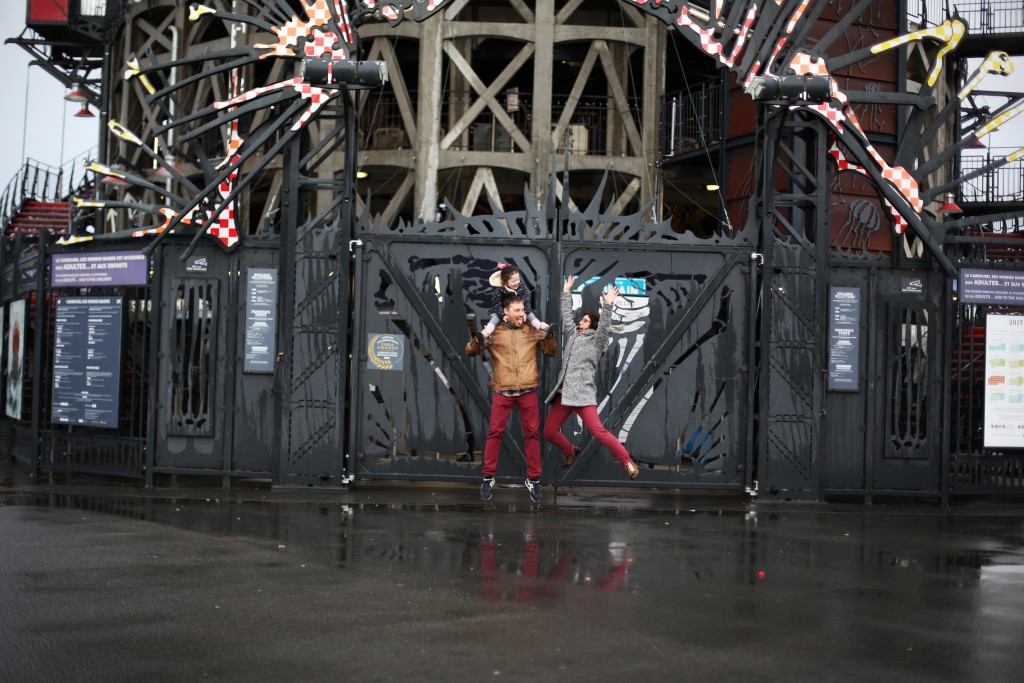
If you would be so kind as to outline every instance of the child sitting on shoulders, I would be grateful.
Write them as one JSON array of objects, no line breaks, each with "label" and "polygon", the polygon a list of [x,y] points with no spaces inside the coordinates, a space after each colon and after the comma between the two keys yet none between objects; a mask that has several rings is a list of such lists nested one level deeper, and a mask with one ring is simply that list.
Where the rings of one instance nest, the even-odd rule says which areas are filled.
[{"label": "child sitting on shoulders", "polygon": [[549,325],[539,320],[532,309],[531,296],[521,276],[519,268],[514,265],[498,263],[500,269],[489,277],[489,283],[493,288],[490,310],[491,316],[482,333],[484,337],[489,337],[502,317],[504,299],[513,296],[517,296],[523,299],[527,319],[532,327],[537,330],[547,330]]}]

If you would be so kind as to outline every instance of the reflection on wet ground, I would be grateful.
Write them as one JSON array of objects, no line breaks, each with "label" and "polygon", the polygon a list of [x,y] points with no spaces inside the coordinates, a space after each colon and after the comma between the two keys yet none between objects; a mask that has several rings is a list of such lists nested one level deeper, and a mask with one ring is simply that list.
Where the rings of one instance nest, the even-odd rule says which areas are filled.
[{"label": "reflection on wet ground", "polygon": [[[94,494],[55,489],[35,492],[23,490],[0,493],[0,521],[13,517],[41,533],[86,517],[145,526],[158,540],[162,528],[233,541],[248,540],[273,567],[319,567],[326,582],[367,581],[366,591],[344,600],[415,603],[407,593],[443,589],[452,608],[435,628],[467,628],[461,619],[469,613],[500,635],[502,619],[519,618],[521,609],[541,610],[545,617],[520,626],[537,633],[522,637],[553,670],[578,646],[576,670],[600,675],[621,670],[623,648],[632,653],[623,672],[642,671],[655,678],[673,679],[671,665],[683,663],[723,681],[755,667],[786,667],[794,680],[1015,680],[1024,633],[1024,511],[1020,507],[985,505],[944,510],[926,506],[852,506],[686,503],[640,509],[566,505],[536,508],[520,505],[463,505],[464,489],[436,503],[388,503],[385,492],[368,496],[346,494],[342,500],[252,499],[191,494],[179,496]],[[494,638],[474,657],[513,658],[520,647]],[[386,664],[380,677],[393,677]]]},{"label": "reflection on wet ground", "polygon": [[0,496],[0,505],[96,512],[203,533],[276,542],[279,548],[301,552],[307,559],[344,568],[358,567],[371,571],[379,564],[420,574],[473,576],[481,594],[494,599],[550,599],[564,595],[568,586],[635,593],[664,590],[666,577],[682,582],[705,581],[752,585],[786,578],[794,569],[819,572],[856,570],[859,574],[895,578],[909,574],[948,579],[959,587],[982,579],[982,568],[1010,574],[1006,567],[1024,566],[1024,512],[1011,507],[991,514],[975,514],[918,507],[832,511],[828,506],[778,506],[765,512],[750,504],[732,509],[620,510],[569,507],[540,509],[522,505],[344,503],[222,499],[216,496],[168,498],[48,492]]}]

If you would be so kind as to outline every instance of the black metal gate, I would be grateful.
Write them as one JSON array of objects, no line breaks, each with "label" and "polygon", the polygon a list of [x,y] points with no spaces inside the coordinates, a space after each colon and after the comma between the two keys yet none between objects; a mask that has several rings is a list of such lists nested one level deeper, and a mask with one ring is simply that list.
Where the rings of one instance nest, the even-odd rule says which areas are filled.
[{"label": "black metal gate", "polygon": [[159,292],[157,326],[158,361],[156,380],[157,409],[152,412],[154,440],[146,472],[148,482],[158,473],[222,475],[227,485],[231,476],[276,477],[278,411],[273,374],[243,372],[246,274],[250,268],[274,268],[277,263],[277,248],[246,248],[227,253],[213,244],[199,244],[183,262],[181,256],[188,247],[187,243],[166,240],[155,255]]},{"label": "black metal gate", "polygon": [[[765,260],[760,338],[760,423],[757,477],[761,495],[774,498],[819,499],[826,494],[846,493],[870,498],[881,493],[937,495],[946,491],[943,468],[945,411],[943,326],[946,318],[946,277],[925,263],[891,254],[867,256],[867,249],[850,250],[848,228],[831,226],[827,134],[820,122],[779,111],[764,121],[764,140],[771,146],[762,168]],[[851,386],[829,386],[832,288],[847,288],[860,307],[854,345],[856,382]],[[919,268],[898,266],[908,260]]]},{"label": "black metal gate", "polygon": [[[595,308],[603,286],[615,283],[623,292],[616,304],[612,343],[598,367],[599,412],[606,427],[623,442],[642,469],[636,486],[742,488],[750,484],[753,293],[756,282],[746,238],[720,234],[712,241],[674,233],[666,225],[645,223],[637,216],[615,216],[592,209],[560,219],[549,205],[543,213],[521,212],[386,229],[363,224],[359,235],[355,281],[351,441],[355,477],[365,479],[479,480],[490,407],[489,365],[463,355],[465,343],[487,322],[488,277],[502,261],[520,267],[539,317],[557,324],[558,293],[565,273],[588,285],[576,297],[577,308]],[[561,470],[555,447],[545,447],[543,481],[554,485],[629,484],[620,465],[575,421],[568,422],[569,437],[583,452],[571,469]],[[513,417],[499,463],[498,478],[521,481],[526,471],[518,420]],[[546,396],[558,373],[558,358],[541,362],[542,390]]]},{"label": "black metal gate", "polygon": [[869,497],[881,494],[939,495],[945,488],[943,480],[945,395],[943,387],[945,277],[937,272],[862,268],[831,268],[829,275],[829,286],[855,288],[861,295],[859,338],[861,362],[858,391],[826,391],[824,400],[822,489],[824,494],[849,493]]}]

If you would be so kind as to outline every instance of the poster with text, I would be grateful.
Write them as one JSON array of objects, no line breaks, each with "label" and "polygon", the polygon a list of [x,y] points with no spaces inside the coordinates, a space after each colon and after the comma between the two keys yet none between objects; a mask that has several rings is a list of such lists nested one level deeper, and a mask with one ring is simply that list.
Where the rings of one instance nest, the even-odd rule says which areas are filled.
[{"label": "poster with text", "polygon": [[9,417],[20,419],[22,412],[22,397],[25,336],[24,332],[25,314],[25,300],[19,300],[11,303],[9,307],[9,322],[8,339],[6,413]]},{"label": "poster with text", "polygon": [[56,424],[85,425],[106,428],[117,428],[120,383],[123,298],[119,297],[56,297],[53,317],[54,343],[52,370],[51,421]]},{"label": "poster with text", "polygon": [[984,447],[989,448],[1024,448],[1024,317],[989,314],[986,321],[985,370]]}]

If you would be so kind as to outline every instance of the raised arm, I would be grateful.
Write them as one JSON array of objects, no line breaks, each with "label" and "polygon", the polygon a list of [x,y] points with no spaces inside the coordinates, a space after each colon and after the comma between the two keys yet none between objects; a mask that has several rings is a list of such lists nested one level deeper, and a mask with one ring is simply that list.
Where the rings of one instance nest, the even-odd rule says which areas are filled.
[{"label": "raised arm", "polygon": [[575,331],[576,327],[573,315],[572,304],[571,290],[574,283],[574,277],[570,274],[565,281],[560,299],[561,316],[563,329],[563,333],[567,338]]},{"label": "raised arm", "polygon": [[608,345],[614,302],[619,294],[618,288],[614,286],[610,286],[602,295],[602,308],[600,320],[597,329],[595,337],[595,346],[603,353],[606,349]]}]

